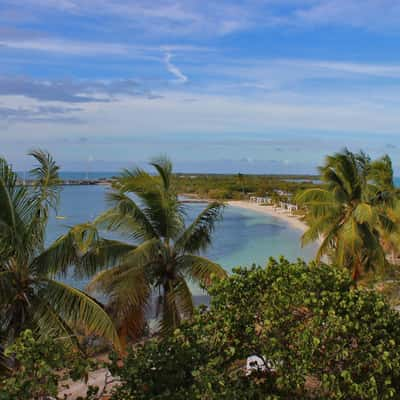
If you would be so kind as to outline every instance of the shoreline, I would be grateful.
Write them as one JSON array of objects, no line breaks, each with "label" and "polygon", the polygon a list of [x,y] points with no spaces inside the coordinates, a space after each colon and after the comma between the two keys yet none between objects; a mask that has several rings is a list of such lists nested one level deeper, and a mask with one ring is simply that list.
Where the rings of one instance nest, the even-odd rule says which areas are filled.
[{"label": "shoreline", "polygon": [[292,227],[301,231],[304,232],[308,229],[308,227],[305,222],[301,221],[298,216],[293,216],[284,211],[280,211],[276,210],[273,206],[261,206],[255,203],[252,203],[248,201],[238,200],[226,201],[226,204],[230,206],[237,207],[257,212],[261,214],[268,215],[282,220],[288,223]]}]

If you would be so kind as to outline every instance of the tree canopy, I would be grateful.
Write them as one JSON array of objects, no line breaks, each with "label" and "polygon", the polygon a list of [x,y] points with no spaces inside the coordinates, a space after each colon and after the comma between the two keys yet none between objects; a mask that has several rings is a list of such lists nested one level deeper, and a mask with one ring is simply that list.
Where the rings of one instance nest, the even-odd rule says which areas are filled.
[{"label": "tree canopy", "polygon": [[390,233],[396,229],[395,225],[390,217],[390,212],[394,199],[393,172],[390,160],[387,156],[373,162],[363,153],[355,154],[346,149],[342,152],[327,156],[325,163],[320,169],[321,179],[324,185],[318,188],[311,188],[304,191],[297,196],[297,202],[306,209],[306,221],[310,227],[302,237],[303,244],[320,241],[319,249],[316,258],[318,262],[324,256],[328,256],[333,264],[351,269],[354,280],[358,280],[362,274],[371,270],[382,270],[387,264],[386,256],[381,240],[383,232]]},{"label": "tree canopy", "polygon": [[[113,373],[121,377],[124,383],[113,396],[114,400],[145,399],[294,399],[389,399],[400,397],[400,318],[376,292],[357,289],[347,271],[336,269],[326,265],[291,263],[283,259],[278,262],[272,259],[266,268],[237,269],[229,278],[215,282],[210,289],[212,300],[210,308],[197,312],[192,322],[185,323],[169,337],[163,340],[154,339],[134,348],[122,364],[114,363]],[[249,356],[258,356],[262,361],[262,365],[245,366]]]}]

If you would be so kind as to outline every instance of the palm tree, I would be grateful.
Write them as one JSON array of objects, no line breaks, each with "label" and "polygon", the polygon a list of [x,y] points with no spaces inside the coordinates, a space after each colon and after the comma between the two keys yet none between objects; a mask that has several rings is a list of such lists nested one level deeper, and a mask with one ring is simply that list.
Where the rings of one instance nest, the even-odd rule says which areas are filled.
[{"label": "palm tree", "polygon": [[244,189],[244,176],[243,174],[239,172],[237,175],[238,180],[241,187],[241,189],[243,197],[244,197],[245,192]]},{"label": "palm tree", "polygon": [[[372,269],[381,268],[386,265],[386,256],[381,244],[380,231],[393,231],[393,224],[385,210],[384,204],[386,196],[380,180],[375,170],[378,165],[373,165],[368,157],[362,153],[355,154],[345,149],[344,151],[327,157],[324,167],[320,167],[321,179],[325,183],[324,187],[305,190],[297,198],[298,203],[306,207],[307,211],[306,218],[309,228],[302,237],[302,243],[306,244],[321,239],[316,258],[318,262],[325,255],[329,256],[335,264],[349,268],[355,281],[359,279],[362,273]],[[371,175],[373,169],[375,173]]]},{"label": "palm tree", "polygon": [[379,159],[373,161],[370,165],[368,172],[368,179],[375,189],[377,193],[395,194],[396,190],[394,184],[394,176],[393,171],[392,162],[389,156],[385,155]]},{"label": "palm tree", "polygon": [[59,194],[58,166],[47,152],[38,150],[30,153],[39,165],[30,172],[36,182],[31,188],[19,184],[17,175],[4,159],[0,159],[0,335],[7,341],[12,341],[23,330],[29,328],[35,330],[40,335],[53,335],[66,338],[77,345],[78,330],[84,329],[89,333],[95,333],[103,336],[118,344],[118,336],[110,318],[98,302],[83,292],[55,279],[56,272],[77,259],[76,252],[65,252],[68,248],[62,239],[45,250],[45,234],[50,211],[57,206]]},{"label": "palm tree", "polygon": [[[144,327],[146,310],[156,298],[156,312],[162,333],[166,333],[178,326],[182,318],[191,316],[194,308],[192,296],[187,280],[207,285],[213,275],[220,277],[226,276],[226,272],[217,264],[198,254],[209,246],[216,222],[221,218],[223,205],[216,202],[209,204],[190,225],[185,226],[185,204],[179,200],[173,184],[172,165],[168,158],[155,159],[151,164],[156,169],[156,175],[152,175],[141,169],[127,170],[116,180],[113,190],[107,195],[111,208],[95,220],[93,225],[84,227],[88,239],[86,252],[80,260],[78,274],[91,275],[96,271],[109,267],[97,274],[89,285],[89,289],[106,295],[117,322],[122,340],[128,336],[136,337]],[[127,242],[118,242],[100,237],[97,230],[99,226],[126,236],[131,240]]]}]

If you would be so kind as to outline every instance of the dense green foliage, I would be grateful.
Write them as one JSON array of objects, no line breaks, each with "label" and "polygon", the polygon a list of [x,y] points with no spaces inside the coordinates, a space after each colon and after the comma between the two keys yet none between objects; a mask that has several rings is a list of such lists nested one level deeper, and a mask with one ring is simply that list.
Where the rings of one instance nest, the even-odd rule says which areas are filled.
[{"label": "dense green foliage", "polygon": [[54,340],[51,338],[36,338],[30,330],[26,330],[16,339],[15,343],[6,349],[5,354],[14,366],[8,375],[0,378],[0,400],[33,400],[46,399],[52,396],[53,398],[57,397],[60,382],[67,379],[80,380],[86,377],[90,369],[94,367],[94,363],[87,359],[83,358],[81,354],[75,351],[63,340]]},{"label": "dense green foliage", "polygon": [[326,187],[308,189],[297,196],[297,201],[307,209],[306,218],[309,228],[303,237],[303,243],[315,242],[320,239],[321,243],[317,255],[317,260],[324,256],[328,256],[333,264],[351,269],[354,280],[358,280],[362,274],[371,270],[383,270],[387,264],[386,256],[382,239],[388,234],[392,234],[397,228],[391,214],[397,194],[394,188],[392,165],[388,157],[373,161],[363,153],[354,154],[347,150],[327,157],[324,166],[320,167],[321,177]]},{"label": "dense green foliage", "polygon": [[228,200],[232,199],[237,200],[246,198],[249,193],[258,196],[273,195],[278,190],[295,194],[301,191],[314,186],[311,181],[317,177],[309,176],[285,176],[263,175],[246,175],[241,173],[234,175],[220,175],[216,174],[208,175],[203,174],[189,175],[184,175],[180,174],[173,177],[178,193],[192,194],[202,198],[208,198],[220,200]]},{"label": "dense green foliage", "polygon": [[[266,268],[237,269],[229,278],[215,282],[210,289],[212,302],[209,310],[198,311],[192,322],[183,324],[173,335],[162,341],[154,339],[134,348],[126,358],[121,368],[115,362],[112,371],[126,382],[114,395],[113,400],[146,399],[295,399],[387,399],[400,398],[400,316],[385,303],[382,297],[374,292],[356,289],[348,273],[329,266],[271,260]],[[245,370],[246,358],[255,354],[264,360],[264,369]]]}]

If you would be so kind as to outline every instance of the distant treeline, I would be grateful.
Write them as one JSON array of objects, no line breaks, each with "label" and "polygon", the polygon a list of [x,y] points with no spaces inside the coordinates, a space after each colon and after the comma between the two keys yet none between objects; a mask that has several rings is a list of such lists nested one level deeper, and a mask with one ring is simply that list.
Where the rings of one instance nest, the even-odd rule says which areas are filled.
[{"label": "distant treeline", "polygon": [[214,174],[176,174],[174,177],[176,187],[179,193],[193,194],[200,197],[226,200],[247,198],[250,194],[255,196],[276,195],[277,191],[294,194],[298,192],[315,186],[315,182],[319,182],[319,177],[311,175],[247,175],[238,173],[230,175]]}]

